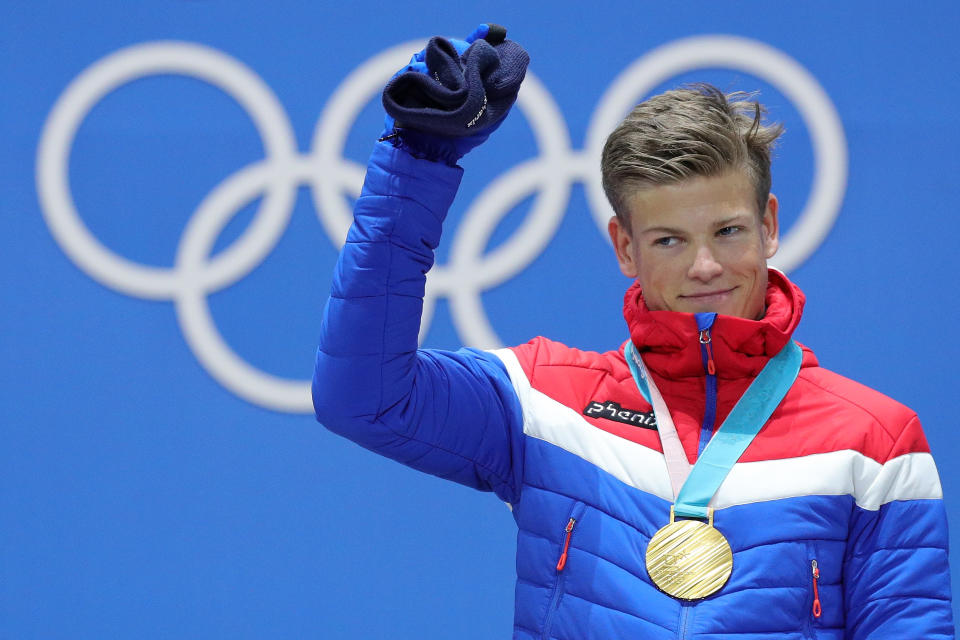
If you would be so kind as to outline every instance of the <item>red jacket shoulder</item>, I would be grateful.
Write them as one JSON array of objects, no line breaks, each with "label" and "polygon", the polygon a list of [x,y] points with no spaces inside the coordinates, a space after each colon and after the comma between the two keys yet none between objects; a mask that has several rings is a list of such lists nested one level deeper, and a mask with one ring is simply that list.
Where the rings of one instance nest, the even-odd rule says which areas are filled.
[{"label": "red jacket shoulder", "polygon": [[579,350],[543,337],[538,337],[525,344],[512,348],[533,388],[570,407],[582,408],[588,402],[596,399],[590,394],[599,393],[607,400],[612,388],[623,387],[636,393],[629,369],[620,351],[596,352]]},{"label": "red jacket shoulder", "polygon": [[848,440],[860,443],[860,447],[853,447],[881,463],[906,453],[929,452],[929,447],[915,412],[897,401],[865,385],[818,366],[803,367],[798,378],[798,391],[802,400],[812,413],[827,412],[836,428],[831,437],[837,446]]},{"label": "red jacket shoulder", "polygon": [[568,375],[569,371],[560,374],[559,369],[568,368],[579,368],[610,373],[617,371],[621,374],[625,371],[629,375],[622,354],[618,351],[610,351],[602,353],[580,350],[538,335],[527,343],[511,348],[518,359],[532,385],[536,377],[552,375],[546,372],[556,369],[560,375]]}]

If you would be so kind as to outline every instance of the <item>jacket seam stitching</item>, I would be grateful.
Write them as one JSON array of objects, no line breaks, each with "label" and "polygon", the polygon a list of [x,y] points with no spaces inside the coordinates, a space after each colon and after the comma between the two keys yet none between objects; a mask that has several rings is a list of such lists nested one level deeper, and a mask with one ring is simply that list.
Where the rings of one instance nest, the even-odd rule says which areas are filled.
[{"label": "jacket seam stitching", "polygon": [[567,591],[564,596],[572,597],[592,605],[620,613],[653,625],[671,632],[675,632],[675,628],[671,627],[665,626],[655,621],[640,616],[640,615],[611,606],[597,602],[571,592]]},{"label": "jacket seam stitching", "polygon": [[924,599],[948,602],[952,602],[952,598],[932,595],[916,594],[896,594],[898,595],[882,596],[865,600],[865,603],[881,601],[881,600],[900,599]]},{"label": "jacket seam stitching", "polygon": [[[633,524],[619,517],[600,507],[588,502],[584,501],[582,497],[571,496],[556,490],[540,486],[531,482],[525,482],[527,486],[543,491],[549,492],[573,500],[584,502],[588,507],[606,515],[622,523],[648,538],[652,538],[652,534],[648,534]],[[646,494],[653,496],[653,494]]]},{"label": "jacket seam stitching", "polygon": [[467,461],[479,468],[487,472],[500,483],[504,486],[510,486],[499,473],[480,462],[468,456],[458,452],[450,450],[436,443],[427,441],[416,437],[399,432],[390,425],[379,420],[368,420],[368,422],[381,424],[397,437],[424,445],[434,450],[440,451],[457,457]]},{"label": "jacket seam stitching", "polygon": [[879,547],[866,551],[853,553],[848,556],[850,559],[857,558],[866,558],[875,553],[881,551],[908,551],[912,552],[921,549],[929,549],[943,551],[947,551],[947,547],[932,545],[917,545],[919,546],[885,547]]},{"label": "jacket seam stitching", "polygon": [[[838,394],[815,381],[803,376],[802,380],[806,383],[816,387],[822,391],[860,410],[864,413],[868,415],[882,428],[884,432],[893,442],[890,448],[891,451],[898,440],[900,435],[895,436],[883,421],[871,410],[845,396]],[[901,427],[901,433],[904,426],[917,416],[914,414]]]}]

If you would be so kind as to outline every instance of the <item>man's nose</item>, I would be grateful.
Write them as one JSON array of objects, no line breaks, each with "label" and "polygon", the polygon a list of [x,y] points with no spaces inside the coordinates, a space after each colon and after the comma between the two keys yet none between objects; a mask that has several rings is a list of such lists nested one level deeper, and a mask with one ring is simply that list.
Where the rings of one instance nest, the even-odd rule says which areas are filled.
[{"label": "man's nose", "polygon": [[690,278],[705,282],[709,281],[718,276],[722,273],[723,268],[714,255],[709,246],[702,246],[697,248],[694,260],[688,272]]}]

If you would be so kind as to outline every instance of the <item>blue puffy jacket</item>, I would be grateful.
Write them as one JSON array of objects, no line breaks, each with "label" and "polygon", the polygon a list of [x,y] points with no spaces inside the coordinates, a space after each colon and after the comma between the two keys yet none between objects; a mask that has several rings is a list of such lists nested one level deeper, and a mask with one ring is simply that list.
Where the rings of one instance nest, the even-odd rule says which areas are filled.
[{"label": "blue puffy jacket", "polygon": [[[443,219],[460,183],[461,169],[414,158],[385,142],[373,153],[348,239],[339,260],[322,327],[313,390],[317,418],[328,428],[372,450],[421,470],[493,493],[511,504],[519,528],[514,638],[567,640],[596,638],[755,640],[904,638],[953,639],[945,519],[938,476],[917,418],[909,409],[865,387],[820,368],[808,349],[796,383],[714,497],[715,523],[735,552],[731,580],[714,596],[695,602],[677,601],[654,588],[644,568],[645,550],[651,536],[668,521],[672,494],[651,409],[633,384],[621,349],[602,354],[579,351],[541,338],[516,348],[493,352],[417,350],[417,339],[425,279],[439,241]],[[631,338],[643,355],[669,406],[688,457],[695,461],[704,412],[704,369],[695,323],[689,314],[645,311],[640,290],[631,288],[624,307]],[[789,339],[802,311],[803,295],[781,275],[771,272],[767,314],[761,322],[720,316],[713,330],[718,396],[714,423],[719,424],[759,369]]]}]

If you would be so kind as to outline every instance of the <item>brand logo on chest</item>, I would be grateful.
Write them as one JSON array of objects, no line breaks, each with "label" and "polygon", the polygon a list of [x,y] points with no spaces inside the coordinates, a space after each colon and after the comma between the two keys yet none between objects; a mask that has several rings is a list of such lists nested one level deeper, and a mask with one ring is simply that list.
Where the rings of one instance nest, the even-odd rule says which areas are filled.
[{"label": "brand logo on chest", "polygon": [[583,411],[584,416],[596,418],[602,418],[647,429],[656,430],[657,426],[656,419],[653,411],[643,412],[622,408],[619,403],[607,400],[606,402],[591,401]]}]

